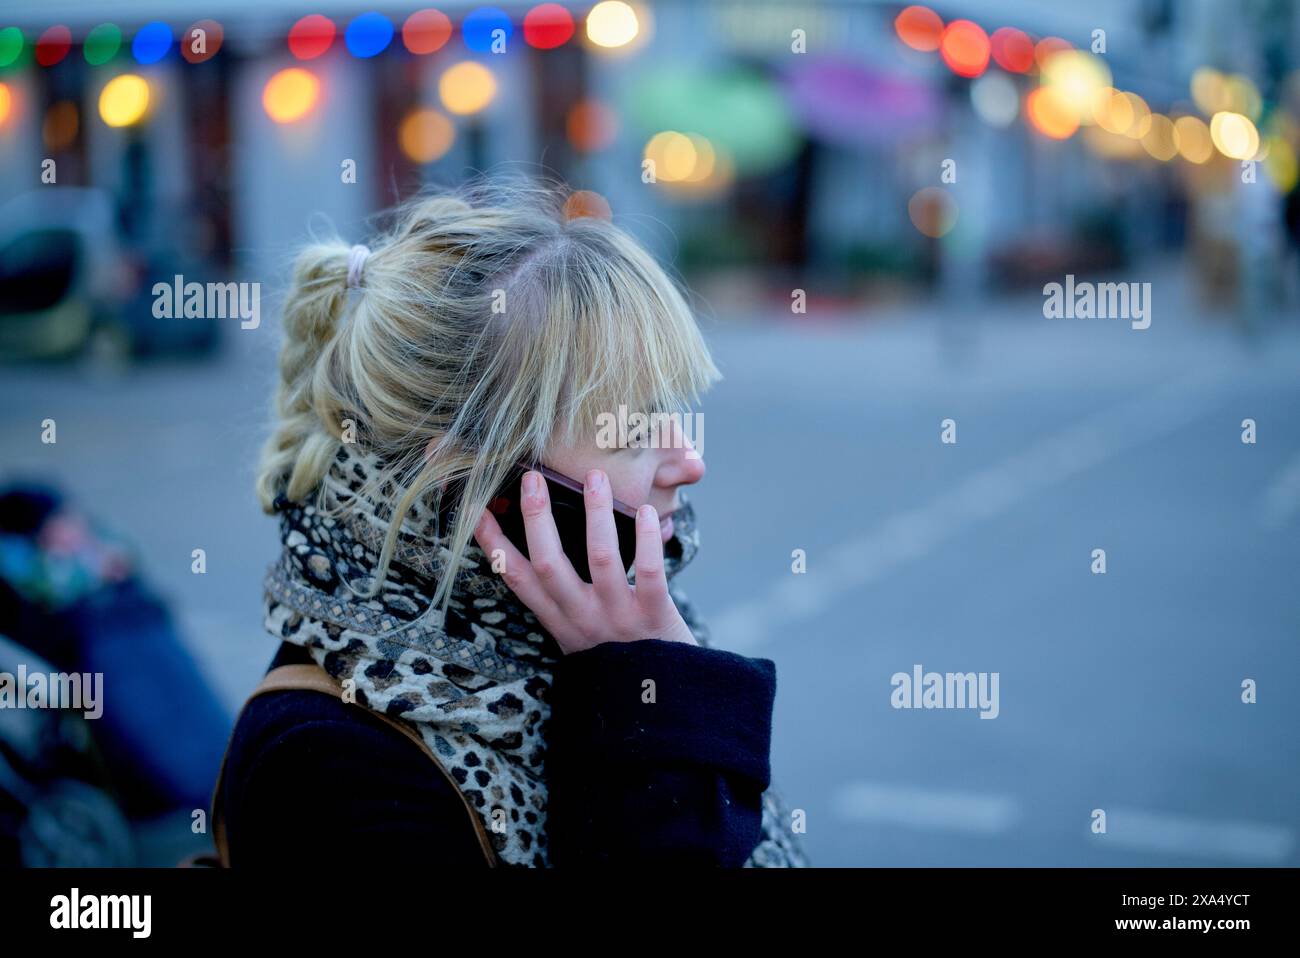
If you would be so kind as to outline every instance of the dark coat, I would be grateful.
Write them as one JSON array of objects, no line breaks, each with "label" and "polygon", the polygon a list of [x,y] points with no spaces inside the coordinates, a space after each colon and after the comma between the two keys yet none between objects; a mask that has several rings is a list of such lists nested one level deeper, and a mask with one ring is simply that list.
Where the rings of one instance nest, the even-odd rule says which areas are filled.
[{"label": "dark coat", "polygon": [[[761,796],[770,781],[769,748],[776,679],[773,661],[663,640],[627,642],[611,642],[565,656],[556,666],[551,696],[552,716],[546,733],[547,835],[551,863],[558,867],[588,864],[653,863],[739,867],[760,840]],[[316,691],[294,689],[265,692],[248,702],[231,736],[221,800],[232,868],[283,864],[364,864],[488,867],[462,797],[419,747],[364,708]],[[270,665],[315,661],[299,646],[283,642]],[[644,680],[654,679],[657,702],[642,703]]]}]

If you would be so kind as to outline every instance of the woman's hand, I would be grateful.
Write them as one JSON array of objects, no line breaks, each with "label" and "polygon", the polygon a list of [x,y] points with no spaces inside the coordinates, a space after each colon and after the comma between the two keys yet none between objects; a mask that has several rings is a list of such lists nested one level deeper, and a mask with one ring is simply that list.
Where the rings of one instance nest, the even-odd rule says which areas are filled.
[{"label": "woman's hand", "polygon": [[546,481],[535,471],[528,471],[523,480],[522,510],[530,559],[523,556],[504,534],[492,513],[485,509],[473,535],[489,557],[499,548],[505,556],[503,579],[567,654],[612,641],[627,642],[651,638],[698,644],[669,595],[664,567],[660,522],[654,507],[642,505],[636,520],[635,586],[630,586],[619,550],[608,479],[601,470],[589,471],[584,489],[588,559],[593,583],[583,582],[564,553],[551,511]]}]

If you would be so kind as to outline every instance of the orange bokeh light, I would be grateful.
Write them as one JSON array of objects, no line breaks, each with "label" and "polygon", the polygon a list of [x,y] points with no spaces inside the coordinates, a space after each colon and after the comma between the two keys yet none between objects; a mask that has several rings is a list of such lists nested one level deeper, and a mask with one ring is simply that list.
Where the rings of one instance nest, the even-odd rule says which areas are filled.
[{"label": "orange bokeh light", "polygon": [[933,11],[925,7],[914,5],[906,8],[899,13],[894,22],[895,28],[900,40],[913,49],[925,52],[938,50],[944,29],[942,19]]},{"label": "orange bokeh light", "polygon": [[990,41],[983,29],[970,20],[957,20],[950,23],[944,31],[940,45],[940,52],[945,62],[953,72],[964,77],[976,77],[982,74],[987,67],[990,56]]},{"label": "orange bokeh light", "polygon": [[592,99],[579,101],[569,112],[566,119],[566,133],[572,146],[582,152],[592,152],[603,149],[611,144],[616,136],[618,127],[617,116],[613,110],[602,102]]},{"label": "orange bokeh light", "polygon": [[1053,139],[1066,139],[1075,133],[1079,126],[1080,118],[1077,110],[1073,108],[1067,98],[1052,87],[1038,87],[1028,95],[1025,105],[1026,116],[1037,131]]}]

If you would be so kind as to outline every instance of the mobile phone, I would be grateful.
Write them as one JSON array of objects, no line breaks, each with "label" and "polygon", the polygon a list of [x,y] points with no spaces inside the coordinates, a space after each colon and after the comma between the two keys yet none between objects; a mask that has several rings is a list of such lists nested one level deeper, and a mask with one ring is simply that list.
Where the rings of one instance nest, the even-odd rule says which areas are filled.
[{"label": "mobile phone", "polygon": [[[539,464],[528,466],[520,462],[512,470],[489,506],[503,532],[525,557],[529,557],[526,535],[521,508],[523,475],[531,468],[541,474],[547,482],[552,514],[563,550],[581,579],[588,583],[592,582],[588,563],[586,533],[586,513],[582,483]],[[625,573],[633,566],[636,549],[636,509],[614,498],[612,505],[619,551]]]}]

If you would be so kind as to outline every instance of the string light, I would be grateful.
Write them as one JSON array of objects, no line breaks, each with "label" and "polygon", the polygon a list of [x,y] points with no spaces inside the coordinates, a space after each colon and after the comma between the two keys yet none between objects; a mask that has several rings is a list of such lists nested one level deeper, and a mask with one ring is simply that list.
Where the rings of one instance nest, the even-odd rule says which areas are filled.
[{"label": "string light", "polygon": [[357,58],[369,58],[377,55],[387,48],[393,38],[394,30],[392,22],[386,17],[376,12],[360,14],[348,26],[345,33],[345,44],[350,53]]},{"label": "string light", "polygon": [[319,97],[319,81],[314,74],[304,68],[292,67],[280,71],[271,77],[264,88],[262,102],[267,115],[276,123],[285,124],[301,119],[314,107]]},{"label": "string light", "polygon": [[170,50],[173,38],[170,26],[162,21],[154,21],[143,26],[134,37],[132,43],[132,53],[139,64],[146,65],[160,61]]},{"label": "string light", "polygon": [[115,77],[108,82],[101,92],[98,103],[101,118],[109,127],[124,127],[136,124],[146,115],[150,101],[150,93],[148,83],[139,75],[127,73]]},{"label": "string light", "polygon": [[403,43],[408,51],[417,55],[425,55],[435,52],[447,43],[452,33],[452,26],[448,16],[435,9],[424,9],[411,14],[404,23],[402,29]]},{"label": "string light", "polygon": [[508,49],[509,41],[513,33],[513,25],[505,11],[495,7],[480,7],[470,12],[465,18],[461,27],[465,46],[474,52],[485,53],[494,52],[494,44],[499,39],[503,41]]},{"label": "string light", "polygon": [[336,29],[332,20],[320,14],[310,14],[299,19],[290,29],[288,37],[288,45],[290,52],[296,59],[307,61],[321,56],[328,51],[335,39]]}]

